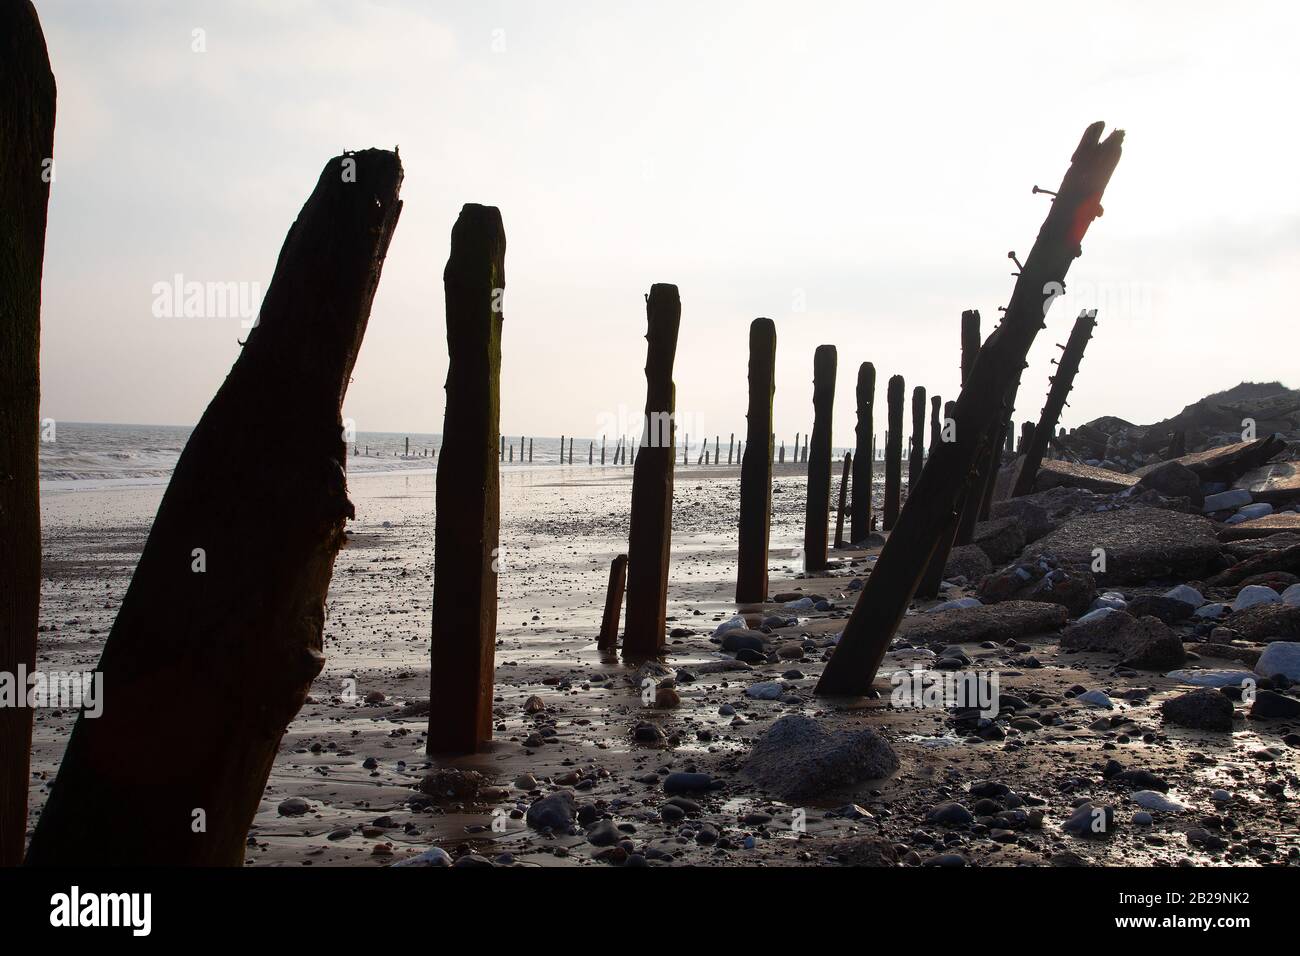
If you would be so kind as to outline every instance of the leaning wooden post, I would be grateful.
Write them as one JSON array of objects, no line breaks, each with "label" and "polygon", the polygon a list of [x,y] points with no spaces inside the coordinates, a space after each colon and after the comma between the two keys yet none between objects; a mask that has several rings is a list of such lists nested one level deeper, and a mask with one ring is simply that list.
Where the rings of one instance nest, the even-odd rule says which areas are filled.
[{"label": "leaning wooden post", "polygon": [[857,420],[855,434],[856,441],[853,462],[851,507],[850,518],[850,538],[853,543],[865,541],[871,532],[871,520],[873,477],[874,407],[875,371],[873,363],[865,362],[859,366],[856,388],[856,403]]},{"label": "leaning wooden post", "polygon": [[741,458],[740,505],[736,604],[760,603],[766,600],[768,593],[768,557],[771,511],[772,461],[772,413],[775,383],[774,375],[776,336],[774,323],[769,318],[758,318],[751,322],[749,344],[747,432],[741,447],[748,453]]},{"label": "leaning wooden post", "polygon": [[1096,123],[1084,133],[1030,253],[1025,260],[1002,322],[984,345],[957,402],[955,441],[942,443],[931,466],[921,476],[858,599],[840,639],[818,682],[816,692],[823,695],[862,695],[869,692],[881,660],[912,599],[920,577],[941,543],[942,536],[971,480],[975,463],[1006,415],[1005,398],[1024,367],[1025,358],[1074,259],[1081,255],[1081,242],[1091,222],[1102,213],[1101,198],[1120,157],[1123,132],[1116,131],[1102,141],[1102,123]]},{"label": "leaning wooden post", "polygon": [[681,312],[678,288],[670,284],[655,284],[646,298],[647,316],[647,340],[645,429],[634,469],[629,533],[627,607],[623,646],[624,657],[643,658],[660,654],[665,643],[666,601],[671,542],[671,519],[675,458],[674,431],[675,389],[672,378]]},{"label": "leaning wooden post", "polygon": [[628,558],[627,554],[619,554],[611,562],[610,572],[603,618],[598,640],[598,649],[603,650],[615,648],[617,642],[618,630],[626,582]]},{"label": "leaning wooden post", "polygon": [[[56,88],[38,15],[30,1],[0,3],[0,220],[3,224],[0,258],[0,543],[0,672],[16,682],[35,670],[41,575],[41,543],[38,484],[40,310],[48,198],[53,174],[53,141],[56,106]],[[16,866],[22,861],[26,831],[33,710],[21,700],[0,707],[0,866]],[[29,688],[23,682],[11,691],[25,697]]]},{"label": "leaning wooden post", "polygon": [[451,251],[444,274],[450,364],[446,387],[443,463],[437,471],[431,686],[427,752],[431,754],[473,752],[491,740],[498,573],[499,479],[497,467],[481,450],[495,441],[499,426],[499,413],[502,315],[500,302],[505,283],[504,264],[506,241],[501,216],[497,208],[467,203],[463,208],[452,232]]},{"label": "leaning wooden post", "polygon": [[831,437],[837,358],[835,345],[821,345],[816,350],[814,362],[814,417],[808,473],[804,543],[804,569],[809,572],[824,571],[827,566],[827,540],[829,528],[829,501],[831,474]]},{"label": "leaning wooden post", "polygon": [[924,466],[925,454],[925,423],[926,391],[923,386],[918,386],[913,389],[912,402],[912,437],[908,471],[908,484],[909,494],[917,481]]},{"label": "leaning wooden post", "polygon": [[846,451],[842,471],[834,548],[839,549],[845,547],[845,543],[843,537],[848,486],[852,465],[853,455],[851,451]]},{"label": "leaning wooden post", "polygon": [[1048,396],[1038,421],[1025,445],[1023,462],[1012,492],[1013,497],[1029,494],[1033,490],[1034,481],[1051,436],[1055,434],[1059,419],[1079,368],[1084,351],[1096,325],[1096,310],[1084,310],[1078,317],[1065,346],[1055,374],[1052,378]]},{"label": "leaning wooden post", "polygon": [[902,453],[904,380],[901,375],[893,375],[887,384],[887,403],[888,425],[886,436],[885,467],[885,496],[883,504],[882,530],[888,531],[892,529],[898,517],[900,508]]},{"label": "leaning wooden post", "polygon": [[[98,664],[98,686],[105,689],[102,711],[96,719],[79,716],[28,852],[29,865],[243,865],[247,836],[284,733],[321,669],[326,594],[346,520],[354,515],[345,484],[346,450],[341,410],[399,210],[400,162],[395,152],[368,150],[331,159],[285,240],[256,325],[180,456]],[[159,703],[181,693],[187,703],[185,720],[160,719]],[[491,432],[479,444],[479,454],[495,467],[496,435]],[[141,768],[166,767],[166,785]]]}]

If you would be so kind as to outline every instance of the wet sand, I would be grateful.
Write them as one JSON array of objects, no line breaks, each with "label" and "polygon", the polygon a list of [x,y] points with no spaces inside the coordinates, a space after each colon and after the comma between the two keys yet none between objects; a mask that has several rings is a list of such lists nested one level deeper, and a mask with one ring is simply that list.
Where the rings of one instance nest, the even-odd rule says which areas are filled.
[{"label": "wet sand", "polygon": [[[1298,862],[1300,833],[1295,806],[1297,751],[1280,742],[1294,724],[1241,722],[1233,733],[1202,733],[1162,725],[1158,705],[1180,686],[1158,674],[1117,675],[1113,658],[1098,654],[1061,654],[1055,633],[1026,638],[1020,647],[963,645],[973,668],[997,670],[1002,692],[1030,699],[1030,709],[1017,715],[1041,726],[1010,729],[1005,740],[970,742],[947,709],[891,708],[887,675],[916,660],[906,648],[889,652],[879,678],[880,701],[833,702],[812,697],[812,687],[857,594],[851,583],[869,567],[874,551],[837,551],[838,565],[825,578],[801,579],[796,549],[802,540],[805,480],[801,466],[776,466],[770,592],[801,591],[830,599],[832,611],[798,611],[798,623],[776,633],[808,648],[803,657],[736,672],[678,674],[679,707],[661,711],[644,705],[631,668],[595,649],[610,559],[626,547],[630,467],[503,467],[495,735],[489,751],[458,760],[432,761],[423,754],[428,685],[434,489],[432,472],[353,475],[349,487],[358,513],[331,582],[325,640],[327,664],[284,739],[250,835],[247,865],[387,865],[433,847],[519,865],[599,865],[622,861],[617,848],[592,847],[583,834],[551,836],[526,827],[522,813],[539,797],[563,788],[617,823],[637,854],[660,863],[723,865],[821,864],[887,855],[913,864],[957,853],[977,865],[1100,863],[1115,865]],[[93,669],[163,492],[162,484],[42,493],[45,558],[38,665],[45,669]],[[683,634],[669,639],[666,666],[687,672],[724,657],[709,635],[733,613],[738,468],[678,467],[668,621]],[[832,728],[870,727],[887,735],[902,762],[898,773],[795,806],[770,799],[737,772],[752,743],[776,718],[792,712],[814,716]],[[1008,833],[979,824],[959,829],[925,821],[929,809],[948,800],[975,801],[968,788],[984,780],[1008,786],[1029,819]],[[1188,812],[1156,815],[1153,826],[1134,825],[1129,791],[1102,779],[1102,768],[1110,758],[1161,775]],[[30,823],[38,816],[76,715],[70,711],[37,711]],[[1105,840],[1078,839],[1060,826],[1082,796],[1116,806],[1120,826]],[[683,819],[665,820],[662,779],[669,771],[711,773],[718,789],[692,794]],[[490,785],[465,798],[432,799],[418,790],[422,778],[440,768],[480,771]],[[1103,715],[1065,696],[1072,686],[1104,689],[1117,708]],[[749,699],[744,687],[784,676],[790,692],[782,702]],[[158,704],[160,719],[185,721],[185,688]],[[637,744],[631,730],[648,721],[664,731],[663,745]],[[308,812],[287,817],[279,809],[291,797],[307,801]],[[166,766],[137,768],[166,786]],[[513,785],[525,773],[537,779],[531,792]],[[536,695],[545,709],[527,714],[524,703]],[[1219,787],[1232,794],[1226,806],[1210,799]],[[1101,715],[1111,717],[1110,729],[1089,729]]]}]

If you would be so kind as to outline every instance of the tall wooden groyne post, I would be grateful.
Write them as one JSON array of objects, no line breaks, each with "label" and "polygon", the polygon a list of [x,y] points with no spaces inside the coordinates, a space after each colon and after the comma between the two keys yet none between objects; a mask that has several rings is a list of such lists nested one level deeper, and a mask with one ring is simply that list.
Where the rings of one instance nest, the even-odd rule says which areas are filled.
[{"label": "tall wooden groyne post", "polygon": [[[41,26],[33,5],[25,0],[0,3],[0,220],[3,224],[0,257],[0,672],[16,683],[20,672],[31,674],[36,668],[41,568],[41,544],[38,483],[40,310],[48,198],[52,179],[56,90]],[[28,794],[33,782],[29,772],[33,710],[17,701],[0,707],[0,867],[21,863],[25,842]],[[13,687],[14,695],[27,695],[27,685]]]},{"label": "tall wooden groyne post", "polygon": [[758,603],[766,600],[768,593],[768,557],[771,511],[772,463],[772,414],[775,384],[774,370],[776,346],[775,324],[769,318],[757,318],[750,325],[748,380],[749,386],[746,439],[743,443],[744,453],[741,462],[741,475],[738,562],[736,600],[738,604]]},{"label": "tall wooden groyne post", "polygon": [[449,356],[442,465],[437,469],[430,712],[427,751],[432,754],[473,752],[491,739],[499,557],[499,476],[497,466],[483,450],[496,444],[499,422],[502,315],[500,304],[505,283],[504,264],[506,241],[500,211],[494,207],[466,204],[453,228],[450,255],[444,273]]},{"label": "tall wooden groyne post", "polygon": [[[247,836],[283,737],[322,668],[326,594],[347,519],[354,516],[346,485],[346,447],[341,410],[399,211],[402,168],[395,151],[367,150],[330,159],[285,240],[259,316],[233,366],[189,438],[175,468],[96,670],[105,697],[99,717],[79,716],[28,852],[29,864],[52,866],[243,866]],[[184,695],[183,720],[160,715],[160,703]],[[496,468],[496,433],[485,436],[478,452]]]},{"label": "tall wooden groyne post", "polygon": [[886,437],[885,466],[885,493],[883,507],[882,530],[891,530],[897,520],[900,510],[903,424],[903,408],[905,384],[902,375],[894,375],[889,380],[887,387],[887,405],[888,425]]},{"label": "tall wooden groyne post", "polygon": [[915,485],[924,466],[925,454],[926,389],[922,386],[918,386],[913,389],[912,402],[912,430],[908,472],[908,486],[909,492]]},{"label": "tall wooden groyne post", "polygon": [[666,600],[671,541],[671,517],[675,455],[674,434],[675,388],[672,378],[681,312],[678,288],[670,284],[654,284],[646,298],[647,318],[647,340],[645,428],[634,468],[629,537],[626,615],[623,646],[624,657],[643,658],[660,654],[665,642]]},{"label": "tall wooden groyne post", "polygon": [[919,480],[861,593],[839,641],[818,682],[816,693],[831,696],[862,695],[869,692],[884,654],[913,597],[924,570],[942,543],[942,536],[971,482],[976,462],[1006,418],[1006,398],[1019,378],[1029,351],[1053,299],[1063,287],[1071,263],[1081,255],[1081,243],[1092,221],[1102,213],[1101,198],[1121,156],[1123,133],[1117,130],[1102,140],[1103,123],[1096,123],[1085,130],[1034,244],[1021,269],[1001,324],[985,343],[956,404],[956,441],[941,443],[935,458]]},{"label": "tall wooden groyne post", "polygon": [[814,572],[825,570],[828,564],[827,549],[831,471],[833,406],[837,364],[837,353],[834,345],[821,345],[816,349],[814,361],[814,423],[809,447],[804,546],[804,565],[806,571]]},{"label": "tall wooden groyne post", "polygon": [[850,538],[853,543],[864,542],[871,532],[871,525],[874,454],[874,413],[875,369],[872,363],[864,362],[859,367],[856,385],[856,413],[855,446],[851,486]]}]

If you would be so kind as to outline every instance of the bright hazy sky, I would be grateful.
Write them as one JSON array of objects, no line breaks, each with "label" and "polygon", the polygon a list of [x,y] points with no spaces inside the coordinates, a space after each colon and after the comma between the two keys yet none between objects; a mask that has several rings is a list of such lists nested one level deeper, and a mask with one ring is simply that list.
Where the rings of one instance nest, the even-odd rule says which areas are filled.
[{"label": "bright hazy sky", "polygon": [[[348,148],[401,146],[405,201],[344,412],[362,430],[441,431],[446,357],[442,280],[452,222],[465,201],[500,206],[508,237],[501,423],[507,434],[588,436],[644,405],[644,294],[655,281],[677,283],[684,304],[675,374],[679,413],[692,436],[744,430],[748,322],[768,315],[778,326],[776,432],[788,441],[811,424],[813,350],[823,342],[839,347],[835,443],[852,443],[856,367],[868,359],[878,368],[877,432],[884,431],[884,383],[891,374],[955,398],[960,310],[979,307],[987,335],[1012,288],[1007,250],[1026,255],[1048,205],[1030,186],[1056,187],[1085,125],[1097,119],[1127,130],[1124,156],[1069,280],[1071,295],[1055,304],[1024,377],[1016,418],[1038,417],[1053,356],[1080,308],[1098,307],[1099,319],[1063,425],[1113,413],[1145,424],[1243,379],[1298,383],[1294,284],[1300,260],[1297,4],[1142,3],[946,5],[696,0],[692,2],[401,2],[397,0],[37,0],[58,85],[57,176],[50,202],[43,308],[42,415],[64,420],[189,424],[196,421],[238,354],[239,320],[155,318],[152,287],[180,272],[187,280],[268,284],[282,240],[328,158]],[[206,53],[192,52],[194,29],[205,30]]]}]

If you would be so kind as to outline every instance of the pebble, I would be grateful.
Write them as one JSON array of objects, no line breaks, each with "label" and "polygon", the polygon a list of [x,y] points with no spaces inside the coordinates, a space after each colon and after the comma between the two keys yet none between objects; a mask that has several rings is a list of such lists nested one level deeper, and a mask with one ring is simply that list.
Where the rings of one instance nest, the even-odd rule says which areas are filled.
[{"label": "pebble", "polygon": [[1107,709],[1113,709],[1114,705],[1110,697],[1100,690],[1090,690],[1074,698],[1079,702],[1092,706],[1101,707]]},{"label": "pebble", "polygon": [[1160,792],[1152,790],[1143,790],[1132,793],[1130,798],[1144,809],[1165,812],[1185,812],[1188,808],[1185,804],[1168,797]]},{"label": "pebble", "polygon": [[668,774],[663,783],[663,788],[666,793],[685,793],[701,791],[712,789],[714,783],[712,777],[707,773],[676,772]]},{"label": "pebble", "polygon": [[768,681],[756,683],[745,688],[745,695],[751,698],[761,700],[777,700],[786,692],[785,684],[781,681]]}]

